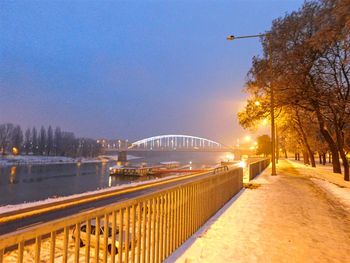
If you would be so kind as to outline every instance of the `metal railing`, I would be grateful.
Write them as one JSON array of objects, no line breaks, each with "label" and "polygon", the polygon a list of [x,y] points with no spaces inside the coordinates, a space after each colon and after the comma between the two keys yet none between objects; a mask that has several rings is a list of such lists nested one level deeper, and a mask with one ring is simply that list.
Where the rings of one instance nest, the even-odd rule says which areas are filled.
[{"label": "metal railing", "polygon": [[204,173],[200,177],[190,182],[180,183],[174,186],[170,186],[166,189],[143,195],[110,205],[64,218],[34,226],[8,234],[0,236],[0,262],[161,262],[177,248],[197,230],[229,200],[242,188],[242,179],[243,173],[241,168],[236,168],[228,171]]},{"label": "metal railing", "polygon": [[248,165],[249,173],[249,180],[251,180],[253,179],[259,174],[266,168],[268,167],[270,163],[270,159],[268,158],[260,160],[259,161],[253,162]]}]

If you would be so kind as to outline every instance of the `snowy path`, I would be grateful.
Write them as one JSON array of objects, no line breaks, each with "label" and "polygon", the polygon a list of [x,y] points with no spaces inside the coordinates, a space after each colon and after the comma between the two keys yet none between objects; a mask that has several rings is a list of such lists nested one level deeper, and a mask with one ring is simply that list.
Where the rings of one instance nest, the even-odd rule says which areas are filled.
[{"label": "snowy path", "polygon": [[[350,211],[339,201],[340,197],[335,195],[325,187],[315,182],[316,179],[310,178],[305,169],[298,169],[291,162],[281,161],[278,167],[278,176],[271,178],[269,169],[252,182],[262,185],[256,189],[245,189],[238,198],[230,202],[219,212],[220,216],[212,219],[169,258],[167,262],[246,262],[350,262]],[[349,197],[349,188],[339,188],[347,191],[342,194]],[[306,176],[300,174],[306,172]],[[340,187],[330,184],[335,187]]]}]

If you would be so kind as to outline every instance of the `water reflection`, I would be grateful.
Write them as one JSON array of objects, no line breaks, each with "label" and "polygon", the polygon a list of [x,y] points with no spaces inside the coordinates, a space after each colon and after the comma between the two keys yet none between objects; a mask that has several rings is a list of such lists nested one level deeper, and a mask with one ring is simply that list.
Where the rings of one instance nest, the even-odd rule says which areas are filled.
[{"label": "water reflection", "polygon": [[12,166],[10,170],[10,174],[9,181],[10,184],[14,184],[17,183],[16,176],[17,171],[17,167],[16,166]]},{"label": "water reflection", "polygon": [[108,182],[108,186],[111,187],[112,185],[112,176],[109,176]]},{"label": "water reflection", "polygon": [[[35,201],[57,196],[58,197],[81,193],[98,189],[116,186],[133,182],[149,180],[155,178],[151,176],[139,177],[115,176],[109,176],[109,167],[113,165],[140,165],[142,162],[148,165],[158,164],[165,161],[177,161],[194,169],[200,168],[203,164],[208,165],[217,164],[219,153],[204,153],[182,153],[172,152],[170,153],[144,153],[143,159],[136,159],[126,163],[117,162],[91,163],[52,164],[48,165],[25,165],[0,167],[0,206],[4,205]],[[167,176],[163,174],[161,177]]]}]

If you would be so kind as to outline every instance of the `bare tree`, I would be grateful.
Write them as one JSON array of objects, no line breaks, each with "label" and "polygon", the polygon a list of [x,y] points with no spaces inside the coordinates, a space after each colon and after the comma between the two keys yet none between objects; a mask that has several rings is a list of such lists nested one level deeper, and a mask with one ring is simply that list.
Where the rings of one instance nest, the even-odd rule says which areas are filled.
[{"label": "bare tree", "polygon": [[31,132],[30,128],[27,128],[25,132],[24,147],[26,155],[28,155],[32,150],[32,141]]},{"label": "bare tree", "polygon": [[13,124],[9,123],[5,124],[1,124],[0,127],[0,148],[1,152],[3,155],[7,153],[6,152],[7,150],[8,152],[11,141],[12,132],[14,128]]},{"label": "bare tree", "polygon": [[51,125],[48,127],[47,134],[47,155],[50,155],[52,152],[54,143],[53,132]]},{"label": "bare tree", "polygon": [[19,153],[20,153],[22,148],[23,142],[23,133],[21,127],[18,125],[13,128],[11,136],[11,148],[16,148],[18,152]]},{"label": "bare tree", "polygon": [[32,134],[31,132],[32,138],[32,150],[34,155],[38,154],[38,138],[37,131],[35,127],[32,128]]}]

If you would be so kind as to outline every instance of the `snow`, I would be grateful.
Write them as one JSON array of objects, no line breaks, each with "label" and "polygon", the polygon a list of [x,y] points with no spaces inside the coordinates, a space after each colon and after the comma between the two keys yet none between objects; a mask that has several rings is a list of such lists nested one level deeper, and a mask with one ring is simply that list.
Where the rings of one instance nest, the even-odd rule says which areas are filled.
[{"label": "snow", "polygon": [[[188,263],[201,262],[322,262],[350,262],[350,188],[347,183],[341,184],[338,178],[342,176],[319,169],[309,168],[297,163],[283,160],[278,163],[278,176],[270,176],[271,170],[269,168],[250,182],[258,187],[250,189],[243,189],[234,197],[189,239],[168,258],[165,262],[184,262]],[[55,262],[62,262],[62,236],[58,233],[56,245],[57,249]],[[46,262],[50,251],[49,240],[44,240],[42,245],[41,254],[42,260]],[[30,245],[25,247],[25,254],[26,262],[34,262],[34,247]],[[4,262],[15,262],[17,258],[17,250],[4,254]],[[68,247],[73,253],[74,243],[70,237]],[[80,251],[80,260],[84,260],[84,247]],[[68,262],[74,262],[72,252]],[[93,257],[94,249],[90,250]]]},{"label": "snow", "polygon": [[[349,201],[350,194],[347,185],[339,187],[337,178],[331,173],[327,174],[323,171],[311,170],[287,161],[280,161],[278,165],[278,176],[270,176],[270,168],[251,182],[261,187],[254,189],[244,189],[225,206],[198,231],[168,258],[165,262],[308,262],[350,262],[350,213],[345,204]],[[334,180],[337,184],[327,181],[326,179]]]},{"label": "snow", "polygon": [[[108,155],[102,155],[95,158],[75,158],[60,156],[44,156],[22,155],[15,156],[11,155],[7,155],[9,156],[4,156],[0,157],[0,166],[25,165],[33,165],[56,164],[66,164],[79,162],[84,163],[94,163],[101,162],[105,160],[117,161],[118,157],[117,155],[112,156]],[[127,161],[143,158],[131,155],[127,155]]]},{"label": "snow", "polygon": [[73,158],[60,156],[35,156],[27,155],[29,156],[23,155],[16,156],[8,155],[10,156],[5,156],[0,158],[0,166],[20,165],[33,164],[48,164],[69,163],[73,163],[78,161]]},{"label": "snow", "polygon": [[342,204],[344,209],[348,211],[350,214],[350,188],[342,187],[340,187],[334,184],[327,181],[314,178],[310,179],[316,184],[318,185],[326,191],[326,193],[336,198],[338,202]]},{"label": "snow", "polygon": [[316,179],[324,180],[342,187],[350,188],[350,182],[346,181],[344,181],[343,176],[342,174],[333,173],[332,171],[332,167],[327,165],[328,166],[317,165],[316,168],[302,164],[301,162],[288,160],[289,163],[293,168],[298,169],[303,169],[303,175],[306,176],[313,178],[318,178]]},{"label": "snow", "polygon": [[[63,251],[64,237],[62,232],[56,235],[55,252],[55,262],[63,262]],[[40,262],[50,262],[50,238],[42,240],[40,248]],[[29,263],[35,262],[35,245],[33,244],[31,245],[26,245],[24,248],[24,255],[23,253],[24,262]],[[71,263],[75,262],[75,243],[72,237],[72,228],[69,232],[68,246],[68,253],[67,262]],[[4,255],[4,263],[12,263],[18,261],[18,250],[14,250],[5,254]],[[79,262],[85,262],[85,246],[79,248]],[[91,246],[90,253],[90,262],[94,262],[95,252],[95,248]],[[103,256],[102,256],[104,252],[101,245],[101,247],[99,252],[100,258],[99,262],[103,262]],[[114,260],[117,261],[117,254]]]}]

